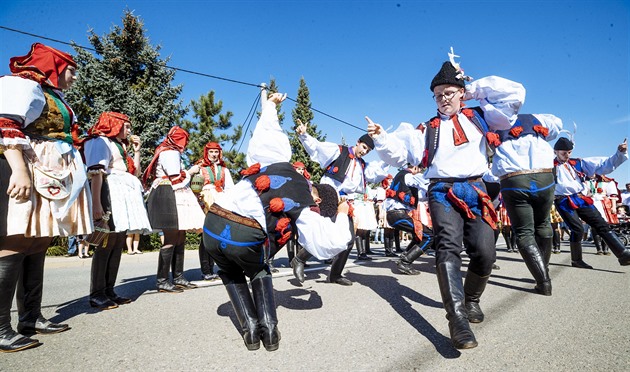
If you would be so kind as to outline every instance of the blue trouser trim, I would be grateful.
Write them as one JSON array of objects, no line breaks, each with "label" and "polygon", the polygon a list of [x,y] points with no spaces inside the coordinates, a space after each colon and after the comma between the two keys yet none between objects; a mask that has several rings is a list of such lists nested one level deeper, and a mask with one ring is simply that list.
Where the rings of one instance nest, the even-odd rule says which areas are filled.
[{"label": "blue trouser trim", "polygon": [[222,237],[213,233],[206,228],[204,227],[203,229],[204,233],[208,234],[209,236],[222,242],[230,245],[242,247],[246,247],[260,245],[264,243],[266,241],[246,242],[238,242],[228,239]]}]

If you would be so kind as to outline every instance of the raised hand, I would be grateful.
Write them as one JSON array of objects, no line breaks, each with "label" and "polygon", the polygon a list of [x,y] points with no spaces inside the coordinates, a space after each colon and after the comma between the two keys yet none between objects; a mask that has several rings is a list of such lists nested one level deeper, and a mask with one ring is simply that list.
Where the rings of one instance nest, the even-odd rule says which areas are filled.
[{"label": "raised hand", "polygon": [[297,119],[296,121],[298,125],[295,130],[296,134],[301,135],[306,133],[307,129],[307,125],[302,123],[300,119]]},{"label": "raised hand", "polygon": [[627,147],[628,149],[627,142],[627,138],[625,138],[623,143],[621,143],[618,147],[618,152],[625,153],[627,152]]},{"label": "raised hand", "polygon": [[372,137],[377,136],[381,133],[382,129],[383,129],[381,125],[373,122],[368,116],[364,116],[368,124],[367,128],[368,134]]}]

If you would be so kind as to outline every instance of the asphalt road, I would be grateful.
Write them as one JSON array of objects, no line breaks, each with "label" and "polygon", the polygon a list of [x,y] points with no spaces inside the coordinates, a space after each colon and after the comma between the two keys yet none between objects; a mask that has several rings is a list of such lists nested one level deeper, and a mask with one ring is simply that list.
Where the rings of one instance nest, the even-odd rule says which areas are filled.
[{"label": "asphalt road", "polygon": [[[236,320],[225,290],[219,282],[201,282],[205,287],[178,294],[156,293],[155,286],[157,252],[123,257],[117,288],[119,294],[133,298],[135,302],[101,313],[90,308],[86,297],[89,290],[90,259],[54,257],[47,259],[43,314],[55,321],[70,323],[71,331],[53,335],[39,335],[42,346],[21,352],[0,354],[0,371],[191,371],[202,370],[323,371],[373,371],[412,370],[425,371],[630,371],[630,298],[630,267],[620,267],[614,256],[595,256],[592,245],[585,245],[585,258],[596,270],[571,269],[567,242],[561,254],[552,256],[550,270],[553,282],[553,296],[547,297],[533,293],[534,283],[519,255],[506,252],[502,243],[498,248],[498,269],[494,272],[480,303],[487,317],[484,323],[472,326],[480,345],[474,349],[459,351],[451,346],[434,270],[434,257],[424,255],[415,266],[423,273],[418,276],[397,275],[394,261],[381,255],[369,263],[354,264],[352,255],[345,275],[355,283],[351,288],[325,283],[328,267],[313,260],[303,287],[294,279],[282,251],[276,262],[281,268],[274,280],[282,340],[279,351],[247,351],[236,327]],[[186,275],[190,280],[199,278],[197,251],[186,251]],[[13,327],[18,322],[14,306]]]}]

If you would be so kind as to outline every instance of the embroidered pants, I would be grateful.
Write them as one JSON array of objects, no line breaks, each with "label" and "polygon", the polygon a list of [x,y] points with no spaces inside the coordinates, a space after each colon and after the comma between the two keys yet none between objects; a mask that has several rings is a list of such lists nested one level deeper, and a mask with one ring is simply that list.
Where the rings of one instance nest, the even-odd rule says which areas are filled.
[{"label": "embroidered pants", "polygon": [[514,176],[501,181],[501,192],[507,212],[516,236],[517,245],[521,247],[537,245],[535,238],[552,238],[553,234],[550,221],[550,213],[553,202],[553,196],[555,188],[553,173],[534,173]]},{"label": "embroidered pants", "polygon": [[[468,270],[483,277],[491,274],[493,265],[496,260],[495,239],[494,230],[477,214],[474,219],[467,218],[465,214],[454,207],[449,200],[444,197],[444,193],[434,191],[436,184],[431,184],[428,191],[429,195],[429,208],[433,224],[433,230],[435,239],[436,259],[436,266],[444,262],[453,262],[457,267],[461,267],[461,253],[464,248],[470,259]],[[442,184],[441,187],[451,187],[454,183],[447,183],[446,185]],[[480,182],[480,186],[485,192],[485,186]]]}]

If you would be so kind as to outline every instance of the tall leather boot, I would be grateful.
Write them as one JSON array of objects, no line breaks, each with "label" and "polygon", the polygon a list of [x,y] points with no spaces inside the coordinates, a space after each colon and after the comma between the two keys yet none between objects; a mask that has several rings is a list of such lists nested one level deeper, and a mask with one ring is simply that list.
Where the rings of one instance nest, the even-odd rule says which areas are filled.
[{"label": "tall leather boot", "polygon": [[38,340],[29,338],[14,331],[11,326],[11,309],[15,292],[21,269],[23,260],[25,256],[19,253],[6,256],[0,256],[0,352],[14,352],[38,346],[40,345]]},{"label": "tall leather boot", "polygon": [[67,324],[59,324],[51,322],[42,316],[41,307],[43,292],[44,266],[46,250],[30,255],[26,255],[23,260],[21,273],[18,281],[16,301],[19,315],[19,322],[16,329],[20,333],[34,333],[49,334],[62,332],[71,329]]},{"label": "tall leather boot", "polygon": [[360,261],[365,260],[372,260],[372,258],[368,256],[367,255],[365,249],[365,241],[362,237],[357,235],[355,238],[355,243],[357,248],[357,252],[358,252],[356,260]]},{"label": "tall leather boot", "polygon": [[371,255],[375,255],[375,254],[370,248],[370,233],[369,231],[364,235],[363,240],[365,253]]},{"label": "tall leather boot", "polygon": [[571,259],[571,263],[572,267],[582,268],[587,269],[593,269],[593,267],[584,262],[582,258],[582,245],[580,241],[576,242],[570,241]]},{"label": "tall leather boot", "polygon": [[[401,273],[408,275],[418,275],[422,272],[414,269],[411,265],[414,261],[424,253],[423,247],[428,245],[426,241],[424,245],[415,244],[409,249],[407,251],[400,255],[400,258],[397,262],[397,266]],[[422,242],[419,243],[422,244]]]},{"label": "tall leather boot", "polygon": [[507,252],[512,252],[516,250],[516,246],[513,246],[510,231],[510,227],[504,227],[501,232],[502,232],[503,237],[506,244]]},{"label": "tall leather boot", "polygon": [[278,321],[277,318],[275,300],[273,290],[272,278],[268,275],[260,278],[255,278],[251,283],[254,301],[258,317],[260,335],[262,340],[263,345],[267,351],[274,351],[278,349],[281,336],[277,326]]},{"label": "tall leather boot", "polygon": [[528,269],[534,278],[536,282],[535,290],[539,293],[546,296],[552,296],[552,286],[548,271],[547,265],[539,247],[533,245],[529,245],[520,248],[521,255]]},{"label": "tall leather boot", "polygon": [[553,232],[553,247],[552,252],[555,253],[560,253],[561,242],[560,235],[557,229],[554,229]]},{"label": "tall leather boot", "polygon": [[[114,292],[114,288],[121,261],[122,253],[124,246],[120,245],[119,247],[113,247],[110,253],[105,279],[105,295],[112,301],[119,305],[131,303],[131,299],[124,297],[120,296]],[[126,235],[121,234],[115,239],[124,239]]]},{"label": "tall leather boot", "polygon": [[460,268],[452,262],[442,262],[436,265],[436,273],[443,303],[445,309],[447,314],[446,317],[449,322],[449,328],[451,340],[454,346],[458,349],[467,349],[476,347],[478,344],[472,331],[468,320],[468,316],[464,302],[464,289],[462,283]]},{"label": "tall leather boot", "polygon": [[185,244],[183,243],[179,245],[174,247],[173,257],[171,262],[172,268],[173,280],[173,284],[177,287],[184,290],[197,288],[198,286],[188,281],[184,276],[184,268],[185,248]]},{"label": "tall leather boot", "polygon": [[630,249],[626,248],[615,233],[612,230],[607,232],[600,235],[609,248],[612,252],[618,259],[620,265],[625,266],[630,265]]},{"label": "tall leather boot", "polygon": [[471,323],[481,323],[484,319],[484,315],[479,305],[480,298],[484,291],[490,275],[484,276],[480,276],[468,269],[464,283],[465,305],[468,317],[468,321]]},{"label": "tall leather boot", "polygon": [[348,279],[342,276],[342,273],[350,253],[352,246],[349,247],[349,248],[336,255],[333,259],[330,270],[329,279],[329,283],[335,283],[346,286],[351,286],[352,282]]},{"label": "tall leather boot", "polygon": [[89,299],[90,306],[103,310],[107,310],[117,308],[118,304],[108,298],[105,293],[106,284],[106,280],[109,258],[111,251],[103,247],[99,246],[95,248],[92,260],[91,269],[90,294]]},{"label": "tall leather boot", "polygon": [[169,278],[169,274],[174,253],[174,247],[170,247],[166,248],[161,248],[159,254],[157,276],[157,288],[158,292],[177,293],[183,292],[183,290],[170,282]]},{"label": "tall leather boot", "polygon": [[225,285],[227,291],[231,302],[238,320],[241,327],[241,331],[244,342],[248,350],[258,350],[260,347],[260,336],[257,312],[250,293],[247,283],[230,283]]},{"label": "tall leather boot", "polygon": [[213,273],[213,268],[214,262],[205,249],[204,243],[202,238],[199,245],[198,252],[200,264],[200,270],[202,274],[202,280],[212,280],[218,277]]},{"label": "tall leather boot", "polygon": [[536,237],[536,239],[535,239],[541,254],[544,262],[547,269],[548,270],[550,260],[552,252],[553,242],[553,237],[551,238],[540,238]]},{"label": "tall leather boot", "polygon": [[305,280],[305,275],[304,270],[306,261],[312,256],[306,249],[301,249],[290,262],[295,278],[302,284]]},{"label": "tall leather boot", "polygon": [[395,252],[397,253],[401,253],[404,251],[401,249],[400,242],[400,233],[397,229],[394,233],[394,242]]},{"label": "tall leather boot", "polygon": [[596,248],[596,254],[599,255],[603,255],[604,253],[602,247],[602,240],[600,236],[596,234],[593,234],[593,242]]},{"label": "tall leather boot", "polygon": [[394,253],[392,245],[392,239],[389,237],[385,237],[383,238],[384,242],[385,256],[388,257],[397,257],[396,253]]},{"label": "tall leather boot", "polygon": [[287,255],[289,263],[292,261],[296,254],[296,243],[295,236],[294,236],[288,240],[286,245],[287,249]]}]

